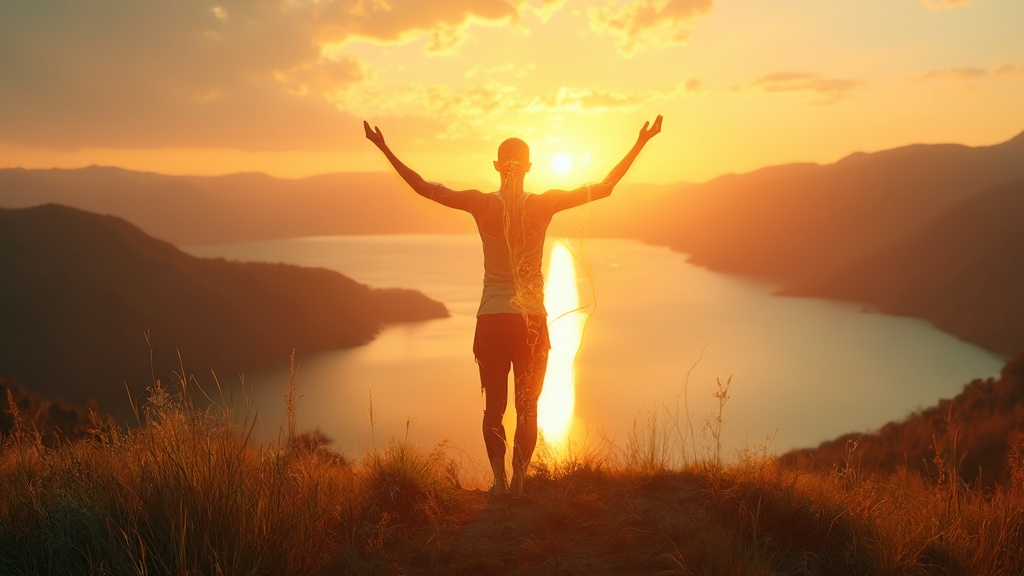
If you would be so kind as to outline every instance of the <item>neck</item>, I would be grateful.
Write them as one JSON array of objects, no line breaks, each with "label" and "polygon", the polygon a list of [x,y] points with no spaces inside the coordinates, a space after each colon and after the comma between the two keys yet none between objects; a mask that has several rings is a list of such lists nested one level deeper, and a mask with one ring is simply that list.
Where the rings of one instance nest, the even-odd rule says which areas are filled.
[{"label": "neck", "polygon": [[500,192],[506,196],[516,196],[521,195],[524,191],[524,174],[507,174],[503,173],[501,176],[501,185]]}]

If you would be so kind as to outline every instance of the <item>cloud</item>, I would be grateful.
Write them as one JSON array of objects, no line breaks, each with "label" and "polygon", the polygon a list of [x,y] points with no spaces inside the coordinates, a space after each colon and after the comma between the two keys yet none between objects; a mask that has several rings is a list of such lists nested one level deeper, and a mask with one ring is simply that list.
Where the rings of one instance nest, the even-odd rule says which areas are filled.
[{"label": "cloud", "polygon": [[465,27],[474,22],[495,24],[518,19],[521,10],[530,9],[531,3],[500,0],[350,0],[328,2],[329,8],[319,14],[331,23],[325,32],[331,35],[334,42],[342,42],[363,40],[386,44],[393,44],[409,42],[421,36],[428,37],[427,50],[431,52],[448,52],[454,50],[465,39]]},{"label": "cloud", "polygon": [[627,112],[642,108],[652,103],[667,100],[680,95],[697,94],[700,90],[700,83],[696,80],[690,80],[684,83],[661,88],[652,89],[641,93],[627,94],[611,91],[588,88],[579,88],[561,87],[553,94],[542,97],[536,97],[523,107],[523,112],[553,114],[593,114],[609,112]]},{"label": "cloud", "polygon": [[[625,113],[679,96],[700,94],[702,90],[698,80],[692,79],[683,83],[632,94],[589,88],[562,87],[552,93],[541,96],[526,94],[516,85],[490,79],[479,84],[457,87],[435,84],[414,84],[385,87],[370,85],[359,86],[339,96],[338,105],[358,116],[372,118],[385,116],[422,119],[437,123],[440,131],[436,136],[440,139],[461,139],[506,128],[502,122],[516,114],[528,114],[544,117],[546,122],[570,115],[587,115],[603,113]],[[505,77],[515,71],[503,67],[494,71]],[[491,71],[471,71],[474,77]]]},{"label": "cloud", "polygon": [[588,14],[592,29],[598,32],[610,34],[618,37],[618,47],[621,53],[629,55],[651,45],[668,45],[685,43],[690,39],[693,23],[697,18],[710,12],[713,0],[637,0],[621,6],[617,3],[602,7],[589,9]]},{"label": "cloud", "polygon": [[972,0],[921,0],[922,5],[928,8],[936,10],[961,8],[970,4],[974,1]]},{"label": "cloud", "polygon": [[808,96],[814,103],[833,103],[845,97],[849,91],[863,83],[856,80],[823,78],[820,74],[793,72],[779,72],[766,75],[754,80],[745,87],[732,90],[739,92],[777,94],[802,94]]},{"label": "cloud", "polygon": [[987,76],[990,73],[985,69],[974,67],[964,67],[930,71],[921,75],[918,79],[923,80],[931,80],[943,78],[948,78],[960,81],[967,81],[976,79]]},{"label": "cloud", "polygon": [[457,87],[447,85],[418,83],[399,86],[366,85],[338,94],[337,105],[360,117],[372,118],[385,116],[426,118],[439,124],[441,131],[436,137],[443,139],[455,139],[464,138],[483,127],[493,124],[496,118],[520,108],[524,99],[515,86],[494,80],[490,80],[481,84]]},{"label": "cloud", "polygon": [[998,79],[1017,78],[1024,77],[1024,66],[1018,66],[1006,64],[989,69],[977,67],[966,67],[932,70],[913,78],[914,81],[923,82],[930,82],[945,81],[960,84],[969,87],[974,87],[976,81],[993,78]]},{"label": "cloud", "polygon": [[49,0],[0,3],[0,139],[17,144],[59,148],[96,147],[144,148],[197,146],[268,150],[339,149],[338,131],[350,129],[354,119],[334,106],[337,93],[374,79],[373,70],[336,47],[359,41],[393,44],[423,40],[425,51],[446,53],[458,49],[470,27],[514,21],[528,10],[557,9],[561,3],[547,0],[178,0],[159,2],[131,0]]},{"label": "cloud", "polygon": [[992,73],[999,78],[1005,78],[1024,77],[1024,66],[1016,66],[1007,64],[994,69]]}]

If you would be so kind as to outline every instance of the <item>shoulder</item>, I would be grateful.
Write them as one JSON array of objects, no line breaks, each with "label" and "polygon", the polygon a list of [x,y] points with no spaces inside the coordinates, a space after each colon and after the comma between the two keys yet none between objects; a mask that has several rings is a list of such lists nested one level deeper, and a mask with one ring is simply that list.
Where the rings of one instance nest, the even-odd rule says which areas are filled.
[{"label": "shoulder", "polygon": [[441,184],[435,184],[431,183],[428,197],[433,200],[450,207],[471,211],[485,205],[486,203],[486,197],[491,195],[475,189],[459,190],[453,190]]},{"label": "shoulder", "polygon": [[553,213],[584,204],[596,198],[596,188],[589,186],[584,186],[571,190],[557,189],[552,189],[540,194],[533,195],[534,202]]}]

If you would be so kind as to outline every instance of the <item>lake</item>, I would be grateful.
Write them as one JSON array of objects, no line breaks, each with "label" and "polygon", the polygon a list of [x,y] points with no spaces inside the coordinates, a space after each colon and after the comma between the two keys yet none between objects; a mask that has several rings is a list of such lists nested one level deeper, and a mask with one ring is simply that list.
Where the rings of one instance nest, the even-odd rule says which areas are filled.
[{"label": "lake", "polygon": [[[575,361],[575,407],[570,435],[577,445],[624,448],[630,433],[653,424],[679,445],[684,438],[684,457],[706,456],[715,444],[707,426],[718,412],[717,383],[730,382],[721,431],[723,458],[743,448],[766,447],[775,453],[810,446],[847,432],[869,431],[958,392],[971,380],[997,375],[1005,358],[945,334],[924,321],[864,312],[859,305],[772,295],[773,287],[690,265],[685,254],[627,239],[570,239],[580,302],[587,315],[580,349]],[[480,429],[483,401],[471,348],[482,279],[481,249],[476,236],[386,235],[306,238],[186,248],[196,256],[289,263],[333,269],[371,286],[415,288],[447,305],[451,318],[386,327],[374,342],[354,349],[297,357],[300,401],[298,415],[301,429],[319,428],[348,456],[359,456],[367,449],[384,447],[390,438],[407,439],[428,451],[445,439],[466,467],[483,470],[485,460]],[[247,375],[267,438],[276,438],[285,410],[281,392],[288,384],[288,357],[281,357],[279,370]],[[511,405],[505,422],[511,439],[513,418]]]}]

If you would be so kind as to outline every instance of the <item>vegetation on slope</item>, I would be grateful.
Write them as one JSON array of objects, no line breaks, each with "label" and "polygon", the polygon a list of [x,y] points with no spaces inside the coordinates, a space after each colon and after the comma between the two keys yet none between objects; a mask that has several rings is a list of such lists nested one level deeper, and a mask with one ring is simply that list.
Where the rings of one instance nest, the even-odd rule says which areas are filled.
[{"label": "vegetation on slope", "polygon": [[123,220],[55,205],[17,210],[0,210],[0,265],[5,277],[0,284],[0,372],[36,392],[81,404],[93,397],[108,407],[124,407],[124,384],[135,387],[178,368],[177,349],[189,362],[190,373],[240,374],[243,370],[284,364],[293,349],[302,354],[354,346],[372,340],[384,322],[415,321],[448,316],[444,305],[414,291],[372,289],[333,271],[280,264],[231,262],[193,257],[164,242],[153,239]]},{"label": "vegetation on slope", "polygon": [[0,445],[0,573],[13,574],[536,574],[550,573],[700,575],[828,574],[832,575],[951,574],[1018,575],[1024,566],[1024,460],[1012,460],[1007,483],[984,490],[963,484],[951,474],[956,452],[941,451],[943,469],[927,476],[905,469],[888,476],[868,474],[854,462],[820,474],[793,473],[759,447],[752,448],[735,465],[709,459],[673,467],[678,458],[658,445],[669,430],[638,431],[624,451],[611,447],[576,450],[557,463],[541,455],[530,471],[525,498],[489,498],[484,492],[460,488],[458,469],[442,448],[426,455],[399,441],[351,461],[296,434],[293,403],[286,431],[276,443],[255,436],[251,417],[220,404],[203,410],[195,403],[196,381],[180,378],[171,390],[156,382],[137,411],[138,425],[129,429],[97,422],[90,438],[46,448],[18,406],[8,407],[13,426]]},{"label": "vegetation on slope", "polygon": [[1024,349],[1024,260],[1024,179],[989,188],[944,212],[930,222],[900,239],[839,270],[817,275],[784,290],[784,294],[821,296],[869,303],[883,313],[927,318],[943,330],[1006,355]]},{"label": "vegetation on slope", "polygon": [[854,465],[865,474],[891,475],[905,472],[929,476],[941,473],[952,475],[955,481],[990,488],[997,485],[1009,485],[1014,471],[1018,472],[1024,444],[1024,349],[1005,365],[999,377],[972,381],[954,398],[941,400],[934,405],[911,415],[901,422],[890,422],[874,433],[851,433],[823,443],[814,449],[790,451],[781,460],[790,468],[806,471],[831,471]]},{"label": "vegetation on slope", "polygon": [[[989,232],[987,221],[964,219],[952,224],[945,214],[992,187],[1024,180],[1024,133],[994,146],[914,145],[872,153],[855,153],[831,165],[795,164],[768,167],[745,174],[730,174],[702,183],[662,187],[628,185],[610,198],[558,216],[552,230],[570,234],[628,237],[665,245],[689,254],[694,262],[716,270],[761,278],[812,296],[854,298],[882,310],[924,318],[957,336],[1003,354],[1013,354],[1023,345],[1019,319],[1024,316],[1015,286],[1019,285],[1023,247],[1017,238],[993,253],[976,241],[956,243],[961,262],[969,262],[972,276],[950,269],[923,266],[946,257],[945,242],[907,244],[903,240],[926,227],[937,229],[956,224],[971,226],[965,229],[950,228],[949,239],[982,236]],[[436,232],[473,233],[471,218],[412,195],[392,174],[336,174],[298,180],[282,180],[255,173],[211,178],[168,176],[92,166],[81,170],[0,170],[0,206],[27,206],[50,200],[125,217],[161,239],[188,244],[327,234]],[[896,266],[908,268],[893,276],[881,272]],[[1001,214],[1012,221],[1022,216],[1018,210]],[[857,280],[847,284],[831,280],[839,278]],[[1006,316],[1002,324],[989,321]]]}]

